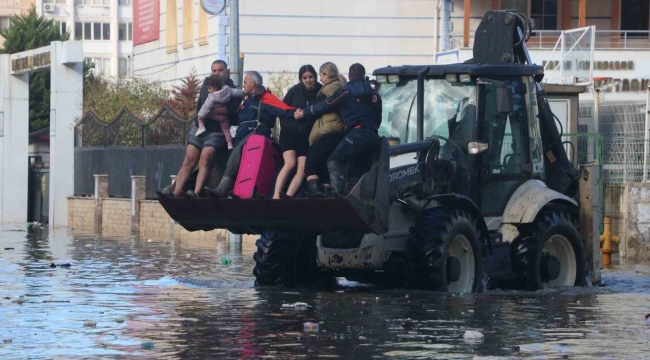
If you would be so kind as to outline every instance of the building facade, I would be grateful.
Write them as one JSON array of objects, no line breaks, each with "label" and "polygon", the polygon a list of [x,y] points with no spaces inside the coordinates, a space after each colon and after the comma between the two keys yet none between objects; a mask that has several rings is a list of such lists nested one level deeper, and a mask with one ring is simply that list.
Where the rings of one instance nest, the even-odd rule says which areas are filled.
[{"label": "building facade", "polygon": [[[265,75],[286,71],[296,73],[301,65],[309,63],[316,67],[326,61],[334,61],[344,74],[351,63],[362,62],[370,72],[375,68],[391,65],[436,63],[436,53],[454,49],[459,49],[458,62],[470,58],[475,30],[486,10],[494,9],[517,9],[535,21],[535,31],[528,43],[534,63],[542,64],[559,60],[563,55],[555,48],[563,30],[595,26],[594,67],[593,76],[601,82],[614,81],[619,85],[606,89],[615,96],[626,97],[632,93],[636,98],[643,98],[649,72],[644,71],[650,63],[650,43],[648,27],[650,16],[649,0],[465,0],[399,0],[272,0],[246,0],[239,3],[240,52],[244,54],[244,70],[256,70]],[[170,84],[178,83],[194,67],[200,76],[208,76],[210,63],[216,59],[228,60],[230,27],[228,22],[229,6],[218,16],[205,14],[198,0],[134,0],[145,19],[141,32],[145,34],[134,46],[134,75]],[[586,49],[578,47],[574,53],[585,57]]]},{"label": "building facade", "polygon": [[[11,17],[18,14],[26,13],[30,6],[34,4],[35,0],[0,0],[0,30],[5,30],[3,29],[8,28],[11,23]],[[0,35],[0,47],[5,39]]]},{"label": "building facade", "polygon": [[58,22],[62,30],[70,33],[71,39],[83,41],[84,58],[87,63],[94,64],[94,71],[112,76],[127,76],[131,74],[133,61],[132,54],[133,48],[132,41],[133,33],[132,28],[133,0],[36,0],[37,11],[46,18],[51,18]]}]

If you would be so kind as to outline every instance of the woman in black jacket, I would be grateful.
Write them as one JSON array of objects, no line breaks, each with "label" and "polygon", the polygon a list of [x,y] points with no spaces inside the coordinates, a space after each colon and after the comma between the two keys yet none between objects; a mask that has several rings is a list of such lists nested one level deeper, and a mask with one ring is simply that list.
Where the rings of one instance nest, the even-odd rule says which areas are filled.
[{"label": "woman in black jacket", "polygon": [[[289,119],[285,119],[281,121],[280,141],[279,141],[284,161],[284,165],[279,174],[276,182],[274,194],[274,199],[279,199],[290,174],[297,164],[296,173],[287,189],[286,196],[293,197],[299,190],[304,180],[305,176],[304,172],[307,153],[309,149],[309,135],[313,126],[313,122],[303,120]],[[322,86],[317,80],[317,73],[312,65],[303,65],[299,71],[299,78],[300,82],[291,88],[287,93],[283,100],[288,105],[303,110],[306,106],[313,105]]]}]

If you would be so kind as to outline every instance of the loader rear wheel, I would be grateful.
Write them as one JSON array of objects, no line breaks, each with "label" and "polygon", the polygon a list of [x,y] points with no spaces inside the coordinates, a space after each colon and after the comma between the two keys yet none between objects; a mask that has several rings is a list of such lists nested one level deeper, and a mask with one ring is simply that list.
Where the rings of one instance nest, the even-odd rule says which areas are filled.
[{"label": "loader rear wheel", "polygon": [[302,234],[298,232],[269,230],[263,233],[256,242],[257,250],[254,256],[255,266],[253,272],[256,278],[255,286],[294,286],[311,282],[322,278],[319,274],[316,262],[317,253],[316,236]]},{"label": "loader rear wheel", "polygon": [[481,237],[475,221],[467,212],[439,207],[427,210],[414,228],[414,235],[411,246],[413,250],[420,254],[420,275],[418,280],[425,288],[437,291],[460,293],[474,293],[482,291],[483,270],[481,260],[480,241]]},{"label": "loader rear wheel", "polygon": [[587,262],[584,244],[577,221],[564,212],[548,210],[544,210],[537,215],[534,222],[529,226],[521,227],[522,240],[514,244],[515,264],[515,270],[522,271],[526,282],[526,289],[535,290],[574,286],[586,286]]}]

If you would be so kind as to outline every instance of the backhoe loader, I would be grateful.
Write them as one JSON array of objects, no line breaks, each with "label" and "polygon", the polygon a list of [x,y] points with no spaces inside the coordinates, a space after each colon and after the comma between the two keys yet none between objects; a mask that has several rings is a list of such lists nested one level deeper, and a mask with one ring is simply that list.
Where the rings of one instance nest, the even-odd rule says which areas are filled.
[{"label": "backhoe loader", "polygon": [[568,158],[556,122],[540,84],[544,76],[543,67],[532,64],[525,44],[531,33],[530,20],[515,11],[487,11],[476,32],[472,59],[460,64],[387,66],[373,71],[374,83],[382,99],[382,122],[375,150],[355,160],[348,173],[349,191],[345,197],[274,199],[161,198],[160,202],[172,218],[189,231],[223,229],[236,233],[258,234],[254,273],[257,285],[290,286],[343,276],[350,279],[393,286],[404,286],[459,293],[480,292],[487,287],[515,287],[533,290],[558,287],[587,285],[588,268],[585,245],[578,226],[578,172]]}]

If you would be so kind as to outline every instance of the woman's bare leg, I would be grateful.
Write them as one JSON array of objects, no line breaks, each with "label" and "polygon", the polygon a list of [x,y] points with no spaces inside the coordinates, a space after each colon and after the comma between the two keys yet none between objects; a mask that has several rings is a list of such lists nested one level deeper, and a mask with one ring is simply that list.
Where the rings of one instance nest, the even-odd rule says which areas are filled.
[{"label": "woman's bare leg", "polygon": [[292,150],[288,150],[283,153],[284,165],[280,171],[276,182],[274,194],[273,199],[280,199],[280,193],[287,181],[290,173],[296,165],[296,151]]},{"label": "woman's bare leg", "polygon": [[297,169],[296,173],[291,182],[287,191],[287,195],[293,197],[299,190],[304,180],[305,176],[305,170],[306,156],[300,156],[297,160]]}]

